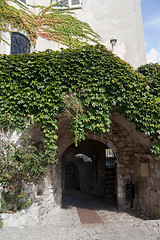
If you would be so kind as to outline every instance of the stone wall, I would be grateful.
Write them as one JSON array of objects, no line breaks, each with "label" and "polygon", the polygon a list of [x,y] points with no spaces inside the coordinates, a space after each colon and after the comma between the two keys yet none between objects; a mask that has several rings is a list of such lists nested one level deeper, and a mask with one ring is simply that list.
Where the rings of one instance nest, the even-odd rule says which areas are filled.
[{"label": "stone wall", "polygon": [[[112,122],[111,131],[107,133],[102,137],[91,134],[87,135],[87,139],[91,139],[102,143],[111,148],[115,154],[116,158],[116,183],[117,205],[119,208],[130,207],[130,200],[126,199],[126,184],[132,180],[135,185],[136,193],[134,201],[134,207],[142,211],[148,215],[154,217],[160,216],[157,209],[159,209],[160,204],[158,201],[159,192],[158,189],[160,188],[159,177],[159,167],[157,167],[154,158],[150,153],[151,144],[148,137],[141,133],[137,132],[135,128],[130,121],[126,120],[121,116],[114,114],[112,117]],[[63,154],[68,156],[68,159],[71,159],[72,155],[76,154],[74,149],[68,153],[63,150],[67,149],[72,145],[74,141],[71,133],[67,133],[67,129],[69,128],[69,123],[67,119],[62,117],[59,123],[59,138],[58,142],[59,148],[58,156],[61,162],[65,161],[63,160]],[[140,166],[139,162],[144,162],[147,160],[149,164],[149,170],[151,173],[148,177],[144,177],[139,176],[142,165]],[[151,194],[156,195],[155,199],[158,199],[151,204],[152,196],[148,202],[148,194],[150,194],[149,189],[152,189]],[[62,126],[63,124],[63,135],[61,132]],[[154,187],[154,181],[157,184]],[[143,156],[143,159],[138,156]],[[158,159],[157,162],[158,165]]]},{"label": "stone wall", "polygon": [[32,205],[26,209],[24,209],[18,212],[12,214],[8,213],[2,213],[1,216],[3,223],[4,226],[11,226],[15,227],[18,226],[18,227],[26,225],[33,225],[33,224],[38,222],[47,216],[49,212],[50,212],[55,208],[57,207],[56,201],[55,201],[53,185],[51,181],[50,171],[48,171],[48,172],[44,178],[36,184],[28,185],[24,186],[25,189],[27,194],[29,195],[29,199],[33,200],[32,201]]},{"label": "stone wall", "polygon": [[135,172],[136,178],[135,176],[136,192],[137,196],[136,201],[136,207],[141,211],[147,215],[153,218],[160,218],[160,158],[151,156],[153,155],[147,154],[136,154],[136,158],[137,160],[135,164]]},{"label": "stone wall", "polygon": [[[85,140],[76,148],[74,145],[74,139],[72,133],[68,131],[70,124],[69,119],[62,115],[58,122],[59,129],[57,132],[59,138],[57,142],[58,146],[58,152],[57,157],[59,160],[58,164],[48,168],[48,172],[44,178],[35,185],[27,186],[28,193],[35,203],[27,210],[23,210],[10,216],[3,214],[4,224],[9,225],[13,222],[16,224],[19,220],[11,221],[14,218],[24,217],[23,222],[24,224],[39,221],[38,219],[43,218],[49,211],[57,206],[61,206],[64,192],[64,171],[67,164],[74,159],[75,154],[84,154],[92,159],[95,166],[95,174],[89,174],[93,170],[91,166],[89,170],[84,169],[80,159],[76,162],[79,172],[82,177],[81,182],[81,186],[84,192],[91,193],[100,196],[104,196],[105,161],[105,149],[108,147],[112,149],[116,157],[116,190],[117,206],[120,208],[130,207],[130,201],[126,197],[126,184],[132,180],[135,185],[136,192],[134,202],[134,207],[153,218],[160,218],[160,212],[160,158],[156,158],[150,154],[150,148],[151,144],[148,137],[143,134],[138,133],[130,121],[126,120],[121,116],[115,113],[112,117],[112,125],[109,133],[105,133],[103,136],[99,136],[89,133]],[[42,141],[43,134],[40,131],[40,125],[33,125],[29,131],[32,136],[32,140],[37,143]],[[1,132],[1,140],[3,137],[14,140],[15,143],[20,144],[20,138],[21,134],[17,135],[10,132],[5,134]],[[85,185],[86,178],[87,179],[94,181],[94,186],[90,192],[87,188],[91,182]],[[87,177],[87,172],[89,173]]]},{"label": "stone wall", "polygon": [[[89,194],[94,194],[95,196],[97,192],[96,185],[96,169],[95,165],[91,159],[84,155],[80,155],[80,154],[74,156],[69,163],[67,163],[66,167],[69,166],[70,163],[74,163],[77,168],[78,174],[77,172],[79,182],[79,186],[77,186],[81,192]],[[72,183],[75,184],[75,183],[76,182]],[[73,187],[74,189],[74,186]]]}]

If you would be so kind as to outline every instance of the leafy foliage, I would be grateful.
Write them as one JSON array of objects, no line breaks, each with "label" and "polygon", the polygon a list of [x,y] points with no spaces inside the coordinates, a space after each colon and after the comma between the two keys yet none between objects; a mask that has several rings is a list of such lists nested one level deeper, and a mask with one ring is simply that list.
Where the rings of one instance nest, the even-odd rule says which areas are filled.
[{"label": "leafy foliage", "polygon": [[1,220],[0,223],[0,228],[3,226],[3,222]]},{"label": "leafy foliage", "polygon": [[138,72],[142,74],[142,75],[147,77],[148,87],[149,85],[148,92],[149,90],[152,95],[153,93],[153,96],[158,97],[160,98],[160,65],[157,63],[154,64],[152,63],[148,64],[142,66],[137,69]]},{"label": "leafy foliage", "polygon": [[[30,6],[31,9],[36,8],[39,13],[37,14],[30,10],[19,5],[19,9],[9,5],[7,0],[1,0],[0,5],[0,29],[1,35],[0,39],[2,39],[2,31],[7,32],[5,31],[12,32],[14,28],[15,31],[24,30],[27,34],[28,38],[30,39],[31,43],[35,45],[39,35],[43,38],[61,43],[66,46],[73,47],[86,44],[89,41],[98,42],[99,38],[98,34],[93,31],[88,24],[77,19],[69,9],[65,9],[59,8],[60,9],[55,9],[56,4],[52,4],[52,0],[48,7],[37,5],[39,6]],[[16,2],[15,0],[11,0],[11,2]]]},{"label": "leafy foliage", "polygon": [[104,46],[100,45],[92,46],[80,47],[76,49],[68,49],[54,52],[50,50],[44,52],[20,55],[7,56],[3,55],[0,60],[0,87],[1,91],[0,102],[0,107],[1,111],[0,120],[1,126],[6,126],[24,128],[26,127],[26,117],[29,121],[41,123],[44,134],[45,152],[45,157],[48,162],[53,162],[57,147],[56,144],[57,137],[56,133],[57,127],[57,117],[64,112],[69,113],[71,121],[71,130],[75,137],[76,144],[84,138],[89,131],[99,134],[109,131],[111,121],[109,116],[113,111],[117,111],[133,122],[138,130],[152,137],[156,144],[153,149],[156,154],[160,153],[159,145],[160,135],[160,99],[156,95],[154,91],[149,91],[150,87],[148,78],[142,76],[134,71],[131,66],[113,55],[112,53],[106,50]]},{"label": "leafy foliage", "polygon": [[[71,130],[74,134],[76,146],[91,131],[97,134],[102,134],[110,130],[110,116],[112,112],[117,111],[135,124],[137,129],[151,137],[154,142],[152,150],[155,154],[160,154],[160,109],[159,86],[159,65],[154,66],[150,70],[148,66],[139,68],[138,71],[147,76],[145,77],[136,72],[129,64],[116,57],[101,45],[91,46],[86,46],[73,49],[68,49],[54,52],[50,50],[44,52],[18,55],[2,55],[0,58],[0,109],[1,113],[0,118],[0,126],[3,128],[15,128],[26,129],[31,123],[40,123],[44,136],[44,152],[38,152],[35,147],[25,144],[20,147],[4,145],[0,153],[0,182],[3,186],[6,193],[3,205],[6,209],[10,208],[9,202],[14,210],[20,209],[28,204],[27,198],[22,191],[22,186],[24,182],[31,182],[40,178],[44,172],[48,163],[54,163],[57,147],[56,142],[58,137],[56,134],[58,117],[64,112],[70,118],[71,124]],[[153,71],[154,75],[149,73]]]},{"label": "leafy foliage", "polygon": [[[160,65],[157,63],[154,64],[152,63],[141,66],[136,70],[141,74],[146,77],[146,82],[148,85],[148,91],[152,96],[153,94],[155,104],[158,104],[159,107],[160,103]],[[159,154],[160,150],[160,143],[158,142],[153,145],[153,149],[155,153]],[[157,134],[157,138],[160,139],[160,135],[159,137],[160,132],[158,129]],[[153,122],[153,127],[156,127],[156,124],[155,126]],[[158,111],[158,115],[159,117],[159,113]],[[151,139],[154,140],[154,138]]]},{"label": "leafy foliage", "polygon": [[33,146],[24,144],[18,147],[12,144],[12,145],[3,141],[1,146],[0,155],[0,183],[3,188],[2,212],[9,210],[15,211],[20,210],[28,205],[30,202],[27,195],[23,190],[23,184],[33,182],[39,179],[45,173],[46,169],[46,162],[43,160],[42,153],[38,153],[36,148]]}]

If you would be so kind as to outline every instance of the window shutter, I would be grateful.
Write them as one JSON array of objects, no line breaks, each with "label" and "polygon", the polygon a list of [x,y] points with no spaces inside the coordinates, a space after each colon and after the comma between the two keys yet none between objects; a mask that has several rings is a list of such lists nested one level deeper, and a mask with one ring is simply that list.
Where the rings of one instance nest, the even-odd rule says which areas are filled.
[{"label": "window shutter", "polygon": [[71,8],[77,8],[81,7],[81,0],[60,0],[59,2],[62,7],[69,6]]},{"label": "window shutter", "polygon": [[59,2],[61,6],[68,6],[68,0],[60,0]]},{"label": "window shutter", "polygon": [[81,3],[81,1],[79,0],[71,0],[71,4],[74,5],[80,5]]}]

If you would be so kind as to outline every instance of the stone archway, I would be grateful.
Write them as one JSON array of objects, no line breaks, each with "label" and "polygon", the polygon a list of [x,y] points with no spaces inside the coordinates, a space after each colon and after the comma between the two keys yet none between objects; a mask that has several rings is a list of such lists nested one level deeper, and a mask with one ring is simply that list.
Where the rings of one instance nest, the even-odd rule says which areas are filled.
[{"label": "stone archway", "polygon": [[[117,206],[121,208],[130,207],[130,202],[126,197],[126,184],[132,180],[135,185],[135,191],[134,207],[147,214],[152,217],[160,217],[159,190],[160,168],[159,157],[154,157],[149,151],[151,144],[148,137],[141,133],[137,132],[135,127],[131,122],[120,115],[115,113],[111,117],[112,122],[110,132],[105,132],[102,137],[90,132],[86,137],[86,140],[80,143],[78,147],[74,147],[74,138],[72,133],[67,130],[70,128],[70,120],[63,115],[59,120],[57,133],[58,137],[57,146],[58,144],[58,152],[57,154],[58,164],[50,166],[50,175],[46,182],[45,192],[49,197],[49,193],[53,197],[56,205],[62,205],[63,189],[63,174],[65,166],[64,162],[70,161],[75,155],[80,153],[90,157],[93,161],[95,157],[97,159],[96,163],[96,170],[97,176],[96,180],[97,196],[104,196],[104,169],[105,161],[100,161],[106,157],[103,151],[107,145],[114,152],[116,159],[116,194]],[[32,139],[34,142],[38,142],[42,139],[42,134],[40,131],[40,126],[36,125],[37,126],[32,126],[31,131]],[[92,154],[96,148],[102,150]],[[89,144],[89,142],[91,143],[95,142],[95,145]],[[49,180],[50,190],[48,187],[48,182]]]},{"label": "stone archway", "polygon": [[[96,180],[97,196],[104,196],[104,191],[105,159],[105,155],[104,150],[107,146],[114,152],[116,159],[116,172],[115,189],[117,206],[121,208],[125,207],[130,207],[130,202],[126,197],[126,184],[132,180],[138,187],[139,183],[137,181],[136,176],[139,170],[137,166],[137,158],[135,154],[136,153],[141,151],[145,152],[149,145],[146,137],[136,131],[135,127],[131,123],[130,121],[124,119],[124,117],[119,115],[115,113],[111,116],[112,124],[109,132],[104,133],[102,137],[90,132],[86,137],[86,140],[81,142],[77,148],[74,145],[74,139],[72,133],[67,130],[70,128],[70,121],[64,115],[59,120],[58,125],[59,129],[57,133],[59,137],[57,144],[58,144],[58,153],[57,157],[59,161],[59,166],[53,167],[54,179],[56,179],[56,185],[54,184],[56,191],[56,198],[58,195],[58,204],[61,204],[62,197],[64,164],[63,166],[64,161],[69,161],[73,156],[79,153],[84,154],[94,160],[95,156],[97,160],[96,165],[97,178]],[[87,141],[99,143],[99,147],[93,145],[89,145],[89,143],[85,146]],[[137,202],[138,198],[138,194],[136,192],[135,206],[138,206]],[[92,154],[92,150],[96,149],[102,149],[94,154]],[[58,180],[60,176],[61,174],[62,178]],[[139,190],[137,187],[135,191]]]},{"label": "stone archway", "polygon": [[[106,177],[106,149],[108,149],[108,146],[102,142],[99,141],[94,139],[85,139],[87,140],[81,142],[78,147],[75,147],[74,144],[70,145],[64,152],[61,159],[61,163],[62,185],[62,196],[64,196],[66,184],[66,171],[68,168],[69,164],[73,163],[77,166],[78,170],[79,178],[79,188],[82,192],[87,194],[92,195],[99,197],[105,197],[106,195],[106,202],[108,199],[107,200],[106,187],[106,180],[109,181],[110,179]],[[115,189],[113,190],[116,196],[116,185],[114,186],[111,187]],[[75,173],[71,172],[70,172],[73,176],[77,174],[75,169]],[[83,160],[84,156],[85,157],[89,160]],[[114,183],[116,183],[116,182],[114,178]],[[112,183],[110,184],[113,184],[113,180]],[[115,177],[116,179],[116,174]]]}]

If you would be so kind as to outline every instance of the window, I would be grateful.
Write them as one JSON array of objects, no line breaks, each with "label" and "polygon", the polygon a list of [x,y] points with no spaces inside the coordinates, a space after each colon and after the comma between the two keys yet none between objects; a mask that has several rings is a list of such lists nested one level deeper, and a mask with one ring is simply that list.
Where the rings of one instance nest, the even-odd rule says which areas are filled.
[{"label": "window", "polygon": [[12,32],[11,39],[11,54],[15,54],[30,53],[30,40],[24,35],[18,32]]},{"label": "window", "polygon": [[69,6],[71,8],[80,8],[82,3],[81,4],[81,0],[60,0],[59,2],[62,7]]},{"label": "window", "polygon": [[26,3],[26,0],[20,0],[21,2]]}]

